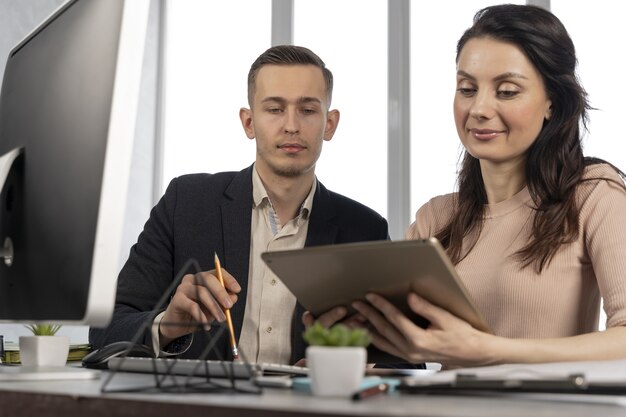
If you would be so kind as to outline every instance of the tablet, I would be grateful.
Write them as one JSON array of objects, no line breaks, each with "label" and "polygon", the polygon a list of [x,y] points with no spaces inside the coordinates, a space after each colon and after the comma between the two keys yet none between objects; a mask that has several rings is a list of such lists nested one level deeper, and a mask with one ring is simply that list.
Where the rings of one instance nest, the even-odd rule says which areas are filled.
[{"label": "tablet", "polygon": [[410,310],[407,303],[407,294],[412,291],[438,306],[463,319],[479,330],[491,333],[490,329],[471,299],[443,248],[436,238],[418,240],[382,241],[327,245],[291,250],[265,252],[260,256],[268,266],[283,282],[305,308],[317,316],[336,306],[342,305],[347,307],[350,313],[355,313],[350,304],[355,300],[364,300],[365,293],[372,292],[382,295],[420,326],[426,327],[428,322]]}]

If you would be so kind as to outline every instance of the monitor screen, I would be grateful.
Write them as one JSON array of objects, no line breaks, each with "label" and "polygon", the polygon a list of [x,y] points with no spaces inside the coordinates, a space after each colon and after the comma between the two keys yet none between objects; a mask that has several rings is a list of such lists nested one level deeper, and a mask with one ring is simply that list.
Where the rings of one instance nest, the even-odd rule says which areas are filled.
[{"label": "monitor screen", "polygon": [[7,59],[0,97],[0,189],[0,321],[18,323],[47,322],[104,326],[110,321],[114,304],[131,159],[150,0],[72,0],[63,5],[11,51]]}]

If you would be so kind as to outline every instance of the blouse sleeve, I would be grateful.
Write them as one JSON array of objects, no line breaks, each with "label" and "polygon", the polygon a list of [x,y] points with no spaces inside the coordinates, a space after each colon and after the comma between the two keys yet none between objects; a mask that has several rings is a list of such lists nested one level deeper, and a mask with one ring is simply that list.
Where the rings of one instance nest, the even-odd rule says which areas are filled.
[{"label": "blouse sleeve", "polygon": [[452,212],[452,194],[435,197],[420,207],[416,213],[414,222],[409,227],[406,233],[406,239],[422,239],[434,236],[438,231],[446,225]]},{"label": "blouse sleeve", "polygon": [[590,260],[596,277],[607,317],[607,328],[626,324],[626,190],[620,177],[611,168],[605,168],[600,172],[593,168],[594,178],[599,174],[610,179],[590,182],[591,187],[583,185],[580,197],[584,200],[580,214],[581,228]]}]

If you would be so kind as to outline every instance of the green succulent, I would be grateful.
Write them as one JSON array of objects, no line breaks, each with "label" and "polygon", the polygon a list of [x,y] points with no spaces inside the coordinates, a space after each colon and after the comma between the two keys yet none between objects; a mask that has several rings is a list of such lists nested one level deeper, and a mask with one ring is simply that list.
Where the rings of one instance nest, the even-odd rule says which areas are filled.
[{"label": "green succulent", "polygon": [[24,326],[29,329],[35,336],[51,336],[55,335],[62,326],[61,325],[45,324],[32,324]]},{"label": "green succulent", "polygon": [[369,345],[371,341],[369,334],[366,329],[351,329],[345,325],[340,323],[334,325],[329,328],[325,328],[321,323],[316,322],[303,333],[303,338],[309,345],[320,346],[333,346],[338,347],[342,346],[365,347]]}]

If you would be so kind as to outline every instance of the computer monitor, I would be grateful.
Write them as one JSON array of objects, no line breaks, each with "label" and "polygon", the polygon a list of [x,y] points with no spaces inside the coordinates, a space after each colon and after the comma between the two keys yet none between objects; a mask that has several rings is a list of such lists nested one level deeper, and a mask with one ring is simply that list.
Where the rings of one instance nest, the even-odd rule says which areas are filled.
[{"label": "computer monitor", "polygon": [[0,290],[0,321],[15,323],[38,323],[80,324],[98,327],[106,326],[111,318],[114,305],[129,177],[150,0],[71,0],[64,4],[13,49],[8,56],[0,95]]}]

